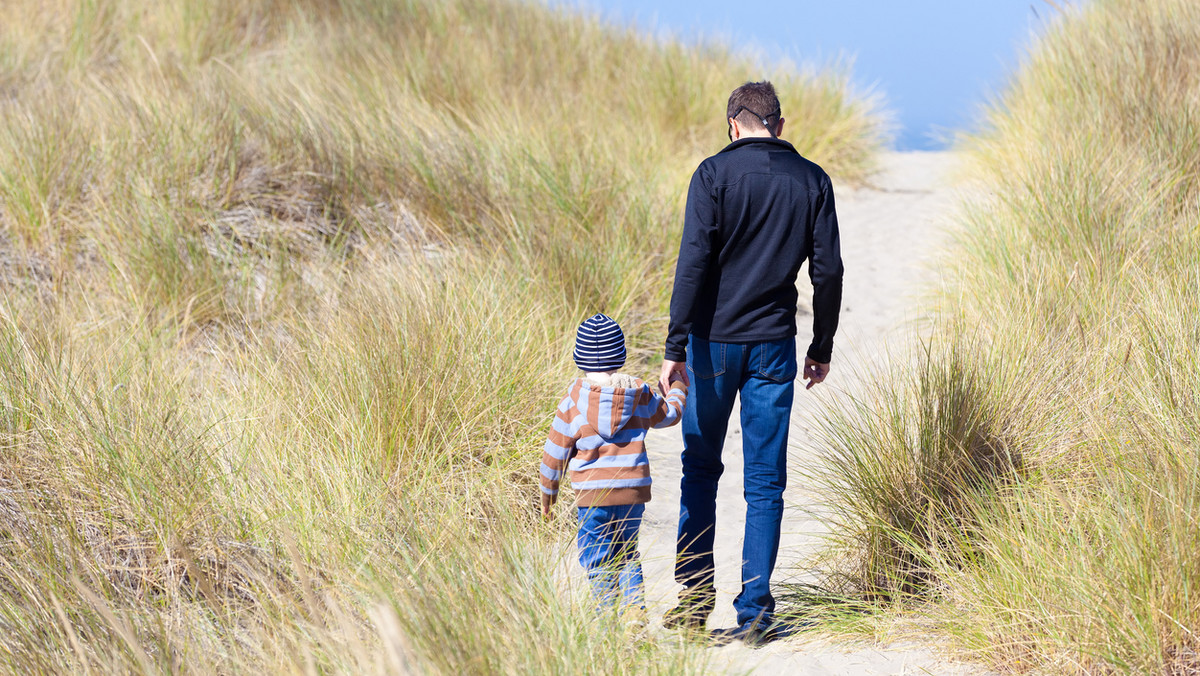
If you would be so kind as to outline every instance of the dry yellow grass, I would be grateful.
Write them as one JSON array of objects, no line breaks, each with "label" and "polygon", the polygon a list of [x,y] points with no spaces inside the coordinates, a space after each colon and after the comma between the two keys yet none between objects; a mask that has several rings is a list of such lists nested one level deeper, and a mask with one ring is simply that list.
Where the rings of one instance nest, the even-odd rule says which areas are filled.
[{"label": "dry yellow grass", "polygon": [[[729,89],[755,74],[746,61],[719,48],[657,44],[637,34],[535,6],[501,0],[199,1],[131,3],[9,1],[0,6],[0,567],[0,664],[14,672],[195,672],[673,673],[700,669],[696,653],[657,641],[632,641],[616,617],[600,617],[558,593],[551,577],[553,546],[565,542],[565,525],[543,526],[532,517],[538,442],[568,368],[569,333],[582,315],[600,310],[619,316],[639,353],[658,346],[686,178],[698,160],[722,144],[721,108]],[[870,102],[850,95],[840,74],[772,73],[797,121],[794,142],[844,181],[862,177],[879,142],[880,121]]]},{"label": "dry yellow grass", "polygon": [[895,598],[914,593],[939,600],[939,618],[951,639],[1012,670],[1041,669],[1051,673],[1191,674],[1200,669],[1200,398],[1200,227],[1200,129],[1196,125],[1200,93],[1200,6],[1180,0],[1109,1],[1072,8],[1036,45],[979,136],[965,141],[981,191],[964,206],[960,240],[945,260],[951,276],[940,328],[911,377],[898,377],[877,401],[865,403],[830,430],[835,469],[828,480],[848,526],[846,541],[858,555],[853,573],[860,592]]}]

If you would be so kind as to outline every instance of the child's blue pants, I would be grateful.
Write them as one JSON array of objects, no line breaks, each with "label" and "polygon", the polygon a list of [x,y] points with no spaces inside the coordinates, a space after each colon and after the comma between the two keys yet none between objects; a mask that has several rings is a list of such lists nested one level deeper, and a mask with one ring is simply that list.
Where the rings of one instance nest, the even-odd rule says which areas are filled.
[{"label": "child's blue pants", "polygon": [[579,527],[577,541],[580,562],[585,569],[594,594],[601,608],[610,607],[619,602],[621,606],[644,607],[643,576],[638,550],[638,533],[644,510],[644,504],[578,507]]}]

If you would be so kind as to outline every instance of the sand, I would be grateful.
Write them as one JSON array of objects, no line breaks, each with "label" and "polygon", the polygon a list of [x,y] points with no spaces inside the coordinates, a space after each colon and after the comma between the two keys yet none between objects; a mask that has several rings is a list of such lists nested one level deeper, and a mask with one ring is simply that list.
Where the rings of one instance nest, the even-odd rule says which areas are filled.
[{"label": "sand", "polygon": [[[904,152],[884,155],[881,172],[868,187],[853,190],[836,188],[846,274],[842,315],[830,375],[825,383],[807,392],[798,384],[789,440],[790,477],[779,560],[773,581],[818,581],[800,564],[819,549],[828,526],[818,517],[817,496],[797,476],[798,470],[818,464],[820,450],[811,432],[815,422],[834,401],[870,386],[867,371],[885,358],[886,348],[910,340],[923,314],[921,296],[939,280],[929,263],[945,239],[946,218],[956,199],[949,182],[956,158],[946,152]],[[754,650],[738,642],[712,650],[715,666],[731,673],[790,674],[986,674],[981,667],[955,663],[936,653],[933,646],[849,644],[797,635]],[[641,538],[649,614],[655,623],[674,602],[677,589],[672,572],[679,492],[681,437],[677,428],[652,432],[647,441],[654,479],[654,498],[647,506]],[[730,604],[740,587],[740,559],[744,519],[740,428],[736,409],[730,424],[723,458],[726,468],[718,491],[718,526],[716,547],[718,602],[708,628],[734,627],[736,617]],[[809,316],[801,314],[798,353],[803,354],[811,337]],[[801,296],[810,295],[806,271],[802,271]],[[575,570],[575,579],[582,579],[582,569]]]}]

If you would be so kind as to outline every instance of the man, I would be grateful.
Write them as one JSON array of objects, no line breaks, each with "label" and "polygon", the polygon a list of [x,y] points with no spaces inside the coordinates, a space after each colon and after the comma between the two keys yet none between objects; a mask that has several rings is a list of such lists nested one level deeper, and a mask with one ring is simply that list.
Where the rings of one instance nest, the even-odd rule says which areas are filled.
[{"label": "man", "polygon": [[670,322],[659,387],[678,379],[692,386],[684,415],[680,521],[675,578],[684,585],[679,604],[665,618],[666,625],[703,630],[715,603],[713,550],[717,483],[722,472],[721,451],[735,397],[740,394],[746,512],[741,592],[734,601],[739,626],[733,635],[752,643],[772,639],[775,604],[769,585],[777,555],[786,482],[787,441],[797,364],[795,347],[798,269],[807,258],[813,290],[813,338],[803,363],[807,389],[823,381],[828,374],[841,300],[842,266],[833,191],[827,174],[780,138],[784,124],[775,90],[769,82],[746,83],[733,91],[726,106],[731,144],[702,162],[691,179],[670,310]]}]

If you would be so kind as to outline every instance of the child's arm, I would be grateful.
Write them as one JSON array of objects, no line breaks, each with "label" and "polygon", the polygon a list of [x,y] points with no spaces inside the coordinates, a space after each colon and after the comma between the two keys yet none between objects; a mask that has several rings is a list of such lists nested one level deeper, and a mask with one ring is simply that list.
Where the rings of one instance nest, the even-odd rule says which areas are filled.
[{"label": "child's arm", "polygon": [[556,502],[559,490],[559,484],[569,461],[575,450],[575,441],[569,414],[571,403],[570,398],[565,398],[558,408],[545,445],[540,470],[541,510],[544,517],[548,517],[552,506]]},{"label": "child's arm", "polygon": [[651,418],[651,425],[655,428],[665,428],[676,424],[681,418],[683,410],[686,404],[686,398],[688,386],[681,381],[677,380],[671,383],[671,388],[664,398],[650,389],[652,400],[656,410]]}]

